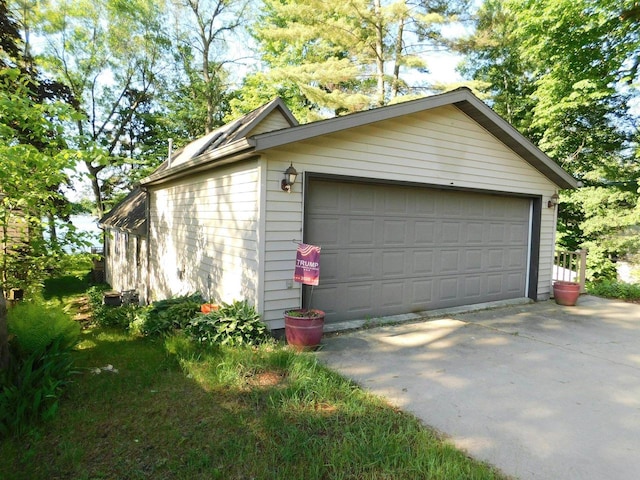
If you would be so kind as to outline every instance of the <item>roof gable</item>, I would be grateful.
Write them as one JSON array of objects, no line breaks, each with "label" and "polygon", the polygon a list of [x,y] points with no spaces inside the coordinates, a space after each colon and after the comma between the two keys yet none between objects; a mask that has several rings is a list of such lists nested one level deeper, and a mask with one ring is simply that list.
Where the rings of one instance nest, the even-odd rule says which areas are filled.
[{"label": "roof gable", "polygon": [[147,194],[140,188],[136,188],[131,192],[119,203],[100,219],[98,223],[102,226],[109,227],[125,231],[142,235],[146,235],[147,222],[146,219],[146,206]]},{"label": "roof gable", "polygon": [[[193,141],[180,150],[172,157],[169,168],[177,167],[199,156],[208,151],[213,151],[231,144],[248,136],[252,131],[271,131],[275,129],[297,126],[298,122],[280,98],[276,98],[272,101],[245,115]],[[279,121],[266,121],[276,115]]]},{"label": "roof gable", "polygon": [[[151,185],[223,164],[240,160],[269,149],[353,128],[447,106],[454,106],[481,126],[492,135],[554,183],[561,188],[575,188],[579,185],[575,179],[477,97],[467,88],[463,87],[446,93],[307,124],[299,125],[282,100],[278,98],[268,104],[190,144],[182,150],[189,150],[189,155],[177,157],[168,168],[160,168],[140,183],[144,185]],[[278,108],[290,126],[262,133],[258,125]]]},{"label": "roof gable", "polygon": [[257,152],[308,139],[403,116],[449,105],[453,105],[475,121],[491,134],[561,188],[577,188],[578,182],[543,152],[477,97],[466,86],[450,92],[343,116],[302,125],[285,130],[261,134],[252,138],[251,142]]}]

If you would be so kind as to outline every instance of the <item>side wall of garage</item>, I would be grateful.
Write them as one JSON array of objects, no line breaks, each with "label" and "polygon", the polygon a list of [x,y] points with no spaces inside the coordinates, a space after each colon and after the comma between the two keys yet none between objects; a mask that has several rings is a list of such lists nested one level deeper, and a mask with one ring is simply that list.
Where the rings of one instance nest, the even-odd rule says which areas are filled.
[{"label": "side wall of garage", "polygon": [[175,181],[150,190],[149,273],[149,301],[198,292],[215,302],[246,299],[254,305],[258,305],[258,267],[259,263],[258,236],[260,193],[260,168],[257,160],[249,160],[213,170],[205,175],[196,175]]},{"label": "side wall of garage", "polygon": [[[469,117],[452,105],[435,109],[351,129],[269,150],[264,154],[267,164],[265,192],[266,206],[263,314],[272,328],[282,328],[282,310],[301,305],[301,287],[292,281],[296,244],[291,240],[301,240],[303,235],[303,182],[299,180],[289,194],[279,189],[284,170],[292,163],[300,174],[309,173],[378,179],[386,181],[407,182],[458,189],[521,195],[541,198],[543,206],[558,187]],[[554,210],[544,207],[541,211],[539,269],[537,292],[538,299],[546,299],[549,295],[555,232]]]}]

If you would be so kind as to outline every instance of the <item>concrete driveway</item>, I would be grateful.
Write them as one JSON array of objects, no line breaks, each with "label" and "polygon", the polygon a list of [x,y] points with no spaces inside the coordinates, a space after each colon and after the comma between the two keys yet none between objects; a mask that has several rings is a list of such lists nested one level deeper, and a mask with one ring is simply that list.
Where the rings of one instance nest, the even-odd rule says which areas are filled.
[{"label": "concrete driveway", "polygon": [[560,307],[551,301],[448,316],[416,323],[362,330],[323,339],[324,347],[318,354],[322,361],[372,392],[384,396],[393,404],[413,413],[424,422],[449,436],[453,442],[476,458],[493,464],[509,475],[523,479],[631,479],[640,476],[640,305],[582,296],[577,307]]}]

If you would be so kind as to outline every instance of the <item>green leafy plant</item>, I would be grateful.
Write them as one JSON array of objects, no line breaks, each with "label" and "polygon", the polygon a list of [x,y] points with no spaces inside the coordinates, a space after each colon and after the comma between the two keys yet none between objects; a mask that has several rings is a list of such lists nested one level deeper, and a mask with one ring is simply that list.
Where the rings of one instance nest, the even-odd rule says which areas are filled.
[{"label": "green leafy plant", "polygon": [[252,345],[259,344],[268,338],[266,324],[260,320],[260,316],[253,306],[246,301],[236,301],[231,304],[222,303],[219,309],[206,314],[199,314],[189,322],[185,330],[192,338],[201,343],[213,345],[217,344],[224,345],[241,345],[245,344]]},{"label": "green leafy plant", "polygon": [[300,318],[316,318],[324,316],[324,312],[320,310],[312,309],[293,309],[285,311],[285,314],[291,317]]},{"label": "green leafy plant", "polygon": [[42,352],[55,341],[59,340],[61,349],[68,349],[73,347],[77,341],[80,331],[80,325],[72,320],[60,307],[33,302],[27,302],[17,305],[8,312],[8,328],[23,355],[28,355],[35,352]]},{"label": "green leafy plant", "polygon": [[138,313],[137,317],[134,322],[134,330],[144,335],[149,336],[167,335],[177,329],[185,328],[189,321],[195,316],[203,302],[202,297],[198,293],[190,295],[181,296],[159,301],[152,303],[149,307]]},{"label": "green leafy plant", "polygon": [[123,329],[128,329],[135,320],[141,307],[135,304],[131,304],[116,306],[105,305],[103,301],[104,292],[109,288],[106,284],[89,288],[87,292],[88,301],[91,308],[93,319],[96,324],[103,327],[113,327]]},{"label": "green leafy plant", "polygon": [[60,392],[69,381],[72,370],[71,350],[77,342],[81,327],[58,307],[42,303],[23,303],[10,310],[8,318],[8,327],[13,337],[11,341],[11,350],[13,358],[9,368],[0,373],[0,436],[6,436],[12,433],[21,434],[37,421],[51,419],[57,411]]},{"label": "green leafy plant", "polygon": [[623,282],[608,280],[603,280],[598,282],[588,283],[587,288],[588,292],[593,295],[610,298],[615,298],[627,300],[640,300],[640,284],[631,284]]}]

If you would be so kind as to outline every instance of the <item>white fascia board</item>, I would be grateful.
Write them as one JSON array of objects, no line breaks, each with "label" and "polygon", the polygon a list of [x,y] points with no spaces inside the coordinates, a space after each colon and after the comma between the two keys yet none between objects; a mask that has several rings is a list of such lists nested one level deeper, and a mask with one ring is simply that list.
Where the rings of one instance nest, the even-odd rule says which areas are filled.
[{"label": "white fascia board", "polygon": [[237,141],[212,151],[203,154],[175,167],[151,175],[140,182],[141,186],[147,186],[159,184],[173,179],[182,177],[208,169],[214,166],[233,162],[242,159],[247,158],[253,154],[253,144],[244,138]]}]

